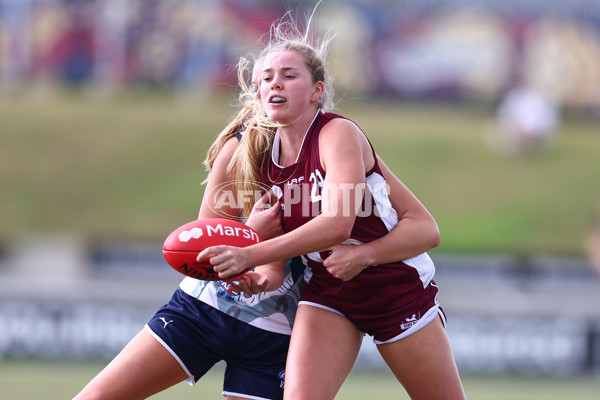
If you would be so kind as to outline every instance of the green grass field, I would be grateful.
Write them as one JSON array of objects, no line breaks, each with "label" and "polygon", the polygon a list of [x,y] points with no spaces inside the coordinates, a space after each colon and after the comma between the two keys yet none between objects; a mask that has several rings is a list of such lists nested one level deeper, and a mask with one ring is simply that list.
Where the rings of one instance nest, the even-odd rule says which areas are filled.
[{"label": "green grass field", "polygon": [[[9,361],[5,360],[0,363],[0,391],[3,399],[26,400],[42,399],[49,400],[64,400],[72,397],[98,372],[103,368],[104,363],[70,363],[18,361]],[[463,382],[467,396],[471,400],[562,400],[567,399],[588,400],[597,399],[600,392],[600,376],[571,379],[555,379],[504,377],[485,377],[465,376]],[[388,400],[408,399],[406,393],[392,375],[388,373],[353,372],[344,384],[336,399],[343,400],[363,400],[367,399]],[[193,388],[185,384],[180,384],[152,397],[157,400],[214,399],[221,399],[222,367],[218,366],[211,371]]]},{"label": "green grass field", "polygon": [[[26,233],[75,234],[89,238],[128,238],[161,241],[172,229],[196,217],[203,190],[204,171],[201,163],[212,140],[233,114],[232,98],[175,97],[131,93],[108,97],[84,94],[33,96],[29,95],[0,96],[0,250]],[[481,134],[493,120],[493,111],[485,108],[465,108],[378,101],[347,101],[339,105],[339,112],[355,120],[369,136],[379,154],[431,211],[443,232],[439,251],[480,253],[503,252],[525,255],[539,253],[581,256],[593,213],[600,199],[600,122],[590,117],[566,117],[554,147],[532,157],[499,155],[488,149]],[[0,360],[0,399],[69,399],[103,367],[104,363],[66,363]],[[600,392],[600,377],[557,379],[465,376],[464,383],[468,398],[478,400],[597,399]],[[397,381],[388,374],[355,373],[349,377],[337,399],[408,399]],[[182,384],[154,397],[158,399],[189,399],[220,398],[222,370],[216,369],[192,389]]]},{"label": "green grass field", "polygon": [[[0,242],[10,242],[24,233],[75,233],[90,237],[133,237],[137,239],[161,240],[174,228],[196,217],[203,190],[201,183],[205,177],[202,162],[209,144],[235,111],[229,104],[235,101],[234,96],[178,97],[129,93],[113,96],[88,94],[34,95],[26,94],[0,97],[0,222]],[[442,233],[441,252],[506,252],[522,254],[543,253],[566,255],[581,255],[593,212],[600,197],[600,123],[592,117],[565,118],[555,146],[531,157],[499,155],[486,146],[482,133],[493,119],[493,110],[485,109],[363,100],[339,103],[339,111],[353,119],[365,130],[383,159],[422,201],[436,218]]]}]

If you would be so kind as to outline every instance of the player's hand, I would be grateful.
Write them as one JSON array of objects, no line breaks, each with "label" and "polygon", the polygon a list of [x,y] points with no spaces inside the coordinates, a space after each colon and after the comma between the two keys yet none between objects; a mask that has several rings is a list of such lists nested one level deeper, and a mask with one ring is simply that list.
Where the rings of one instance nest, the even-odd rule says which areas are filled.
[{"label": "player's hand", "polygon": [[259,273],[252,271],[248,271],[243,275],[239,277],[234,278],[235,280],[229,282],[233,289],[237,291],[240,291],[249,296],[265,292],[269,284],[269,278]]},{"label": "player's hand", "polygon": [[274,195],[272,191],[269,191],[264,194],[254,205],[252,210],[245,224],[252,228],[265,240],[284,234],[281,219],[281,206],[278,199]]},{"label": "player's hand", "polygon": [[204,261],[209,260],[214,269],[218,274],[220,279],[225,279],[233,275],[244,271],[251,268],[250,262],[247,251],[243,248],[223,245],[208,247],[198,254],[197,261]]},{"label": "player's hand", "polygon": [[361,271],[369,266],[362,255],[364,255],[360,248],[360,245],[346,245],[340,244],[328,249],[331,253],[328,257],[324,259],[323,264],[329,273],[335,277],[344,281],[348,281],[358,275]]}]

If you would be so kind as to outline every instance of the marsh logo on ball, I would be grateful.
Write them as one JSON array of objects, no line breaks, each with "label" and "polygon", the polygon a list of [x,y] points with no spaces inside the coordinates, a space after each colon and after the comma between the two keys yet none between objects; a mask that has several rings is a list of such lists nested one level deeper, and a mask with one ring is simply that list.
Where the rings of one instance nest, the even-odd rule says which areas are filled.
[{"label": "marsh logo on ball", "polygon": [[220,245],[225,245],[239,247],[244,247],[261,242],[261,238],[253,229],[238,221],[219,218],[203,219],[190,222],[174,230],[166,239],[163,248],[163,255],[170,266],[182,274],[201,280],[220,280],[208,259],[198,261],[197,256],[203,250],[209,247]]},{"label": "marsh logo on ball", "polygon": [[201,228],[193,228],[190,230],[181,232],[178,237],[181,242],[187,242],[191,239],[197,239],[203,236],[203,232]]},{"label": "marsh logo on ball", "polygon": [[[220,224],[212,225],[207,223],[206,228],[207,236],[212,237],[213,235],[233,237],[231,236],[242,237],[258,243],[260,239],[257,233],[253,230],[244,226],[232,226]],[[179,240],[186,243],[193,239],[198,239],[202,237],[204,233],[202,228],[198,227],[195,227],[191,229],[182,231],[178,236]]]}]

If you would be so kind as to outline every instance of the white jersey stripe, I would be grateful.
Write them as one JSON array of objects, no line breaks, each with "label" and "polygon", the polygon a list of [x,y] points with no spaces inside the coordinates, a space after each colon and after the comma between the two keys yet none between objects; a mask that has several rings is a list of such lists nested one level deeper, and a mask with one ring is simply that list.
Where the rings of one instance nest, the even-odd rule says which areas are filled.
[{"label": "white jersey stripe", "polygon": [[398,215],[395,209],[393,208],[389,199],[388,186],[383,176],[375,172],[366,178],[367,187],[373,197],[377,211],[381,220],[383,221],[388,231],[392,230],[398,224]]}]

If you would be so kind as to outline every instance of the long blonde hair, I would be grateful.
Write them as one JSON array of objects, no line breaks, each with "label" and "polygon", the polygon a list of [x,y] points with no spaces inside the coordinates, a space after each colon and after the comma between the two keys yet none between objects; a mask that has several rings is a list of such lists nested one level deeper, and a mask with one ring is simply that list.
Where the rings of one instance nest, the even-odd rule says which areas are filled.
[{"label": "long blonde hair", "polygon": [[[263,107],[254,84],[250,86],[243,79],[240,83],[242,90],[240,98],[247,113],[243,125],[243,137],[231,160],[230,165],[235,171],[235,182],[238,193],[244,193],[243,199],[251,199],[251,201],[245,201],[243,205],[243,211],[245,218],[249,215],[255,202],[265,190],[259,185],[262,168],[271,148],[275,134],[278,125],[266,117]],[[238,77],[244,78],[249,63],[247,59],[242,58],[238,65]],[[254,64],[255,72],[260,63],[260,56]],[[255,194],[255,197],[248,197],[247,194]]]},{"label": "long blonde hair", "polygon": [[[258,95],[255,91],[250,90],[248,85],[241,81],[243,103],[249,113],[244,121],[245,131],[241,144],[233,155],[232,164],[235,168],[236,186],[239,193],[261,193],[263,187],[259,184],[264,163],[272,148],[275,133],[280,124],[268,118]],[[284,17],[272,24],[268,41],[256,60],[261,60],[272,51],[285,50],[293,50],[303,56],[306,65],[311,74],[312,83],[323,82],[325,89],[318,103],[322,111],[329,111],[333,109],[333,79],[329,74],[325,64],[328,46],[334,35],[329,31],[319,40],[309,29],[314,13],[314,9],[307,22],[305,34],[301,33],[296,22],[291,17],[289,12]],[[243,77],[249,62],[243,57],[238,65],[238,77]],[[244,213],[247,217],[251,211],[253,204],[244,203]]]},{"label": "long blonde hair", "polygon": [[[253,80],[253,74],[249,72],[249,67],[252,63],[255,71],[260,67],[260,58],[255,60],[253,64],[248,58],[242,57],[237,65],[238,75],[238,83],[241,90],[238,99],[240,108],[237,114],[232,120],[219,134],[208,151],[204,163],[206,170],[210,173],[218,155],[227,141],[239,134],[244,135],[226,168],[228,173],[234,172],[236,189],[240,193],[262,193],[259,183],[261,169],[266,155],[271,148],[277,124],[262,121],[259,127],[254,116],[258,114],[263,115],[261,102],[258,98]],[[261,196],[256,196],[243,203],[243,211],[245,218],[249,215],[255,202]],[[243,196],[244,201],[249,198],[247,196]],[[207,183],[207,177],[203,183]]]},{"label": "long blonde hair", "polygon": [[247,217],[250,213],[255,202],[264,189],[260,184],[262,167],[272,148],[275,133],[280,124],[268,118],[266,114],[249,70],[251,63],[256,73],[261,61],[268,53],[278,50],[294,50],[303,56],[307,67],[311,73],[313,83],[324,82],[325,90],[318,104],[323,111],[330,111],[333,107],[333,79],[328,73],[325,63],[328,45],[334,36],[329,30],[320,41],[309,30],[316,6],[307,21],[305,34],[301,33],[296,21],[292,19],[289,12],[271,26],[268,42],[253,62],[246,57],[242,57],[237,65],[238,81],[241,90],[238,99],[241,108],[236,116],[219,134],[209,149],[204,164],[208,172],[210,172],[217,156],[227,141],[238,134],[243,133],[243,137],[227,168],[227,172],[235,172],[235,183],[238,193],[244,193],[243,199],[248,199],[247,194],[255,194],[254,198],[243,204],[243,213]]},{"label": "long blonde hair", "polygon": [[[247,121],[251,118],[253,110],[253,104],[249,105],[248,97],[252,91],[249,87],[246,81],[246,75],[248,66],[251,62],[243,58],[238,66],[238,80],[241,90],[238,99],[240,109],[237,114],[233,119],[219,134],[209,149],[206,158],[203,162],[207,171],[210,172],[218,155],[227,141],[232,138],[241,133],[245,130]],[[231,161],[228,167],[228,173],[232,168]]]}]

